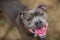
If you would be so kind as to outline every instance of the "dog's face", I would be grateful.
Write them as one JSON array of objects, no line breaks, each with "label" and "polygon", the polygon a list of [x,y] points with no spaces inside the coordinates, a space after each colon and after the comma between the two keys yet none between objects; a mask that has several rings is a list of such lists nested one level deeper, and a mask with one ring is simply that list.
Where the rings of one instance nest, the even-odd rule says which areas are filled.
[{"label": "dog's face", "polygon": [[46,14],[44,10],[39,8],[37,8],[35,9],[23,12],[23,14],[21,16],[23,22],[26,27],[34,29],[37,28],[44,26],[45,26],[46,22],[47,22],[47,18]]}]

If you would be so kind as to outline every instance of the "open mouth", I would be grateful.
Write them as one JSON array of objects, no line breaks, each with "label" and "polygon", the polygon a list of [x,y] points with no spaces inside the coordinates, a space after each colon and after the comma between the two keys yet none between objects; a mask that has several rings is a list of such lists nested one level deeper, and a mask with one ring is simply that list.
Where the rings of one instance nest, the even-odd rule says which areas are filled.
[{"label": "open mouth", "polygon": [[31,28],[30,31],[31,32],[34,34],[38,35],[42,35],[46,34],[46,28],[44,27],[36,29],[33,30]]},{"label": "open mouth", "polygon": [[48,23],[46,23],[46,27],[40,26],[42,28],[33,29],[35,30],[29,29],[30,32],[39,36],[42,36],[46,35],[46,31],[48,26]]},{"label": "open mouth", "polygon": [[34,30],[36,30],[36,34],[40,34],[38,35],[42,34],[41,35],[45,33],[46,33],[46,28],[42,26],[41,26],[36,29]]},{"label": "open mouth", "polygon": [[36,32],[38,35],[42,35],[46,33],[46,29],[43,27],[38,29],[37,28]]}]

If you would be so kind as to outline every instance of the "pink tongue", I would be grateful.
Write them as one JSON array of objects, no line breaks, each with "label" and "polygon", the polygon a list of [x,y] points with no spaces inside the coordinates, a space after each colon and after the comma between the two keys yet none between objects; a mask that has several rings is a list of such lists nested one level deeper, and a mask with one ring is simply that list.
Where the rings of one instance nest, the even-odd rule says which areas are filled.
[{"label": "pink tongue", "polygon": [[46,28],[44,27],[40,29],[37,29],[36,32],[37,34],[41,34],[41,35],[46,33]]}]

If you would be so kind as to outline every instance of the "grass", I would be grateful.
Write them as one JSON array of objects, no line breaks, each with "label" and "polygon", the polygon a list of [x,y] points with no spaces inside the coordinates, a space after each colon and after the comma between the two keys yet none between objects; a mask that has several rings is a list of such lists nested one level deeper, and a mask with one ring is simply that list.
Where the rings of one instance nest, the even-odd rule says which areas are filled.
[{"label": "grass", "polygon": [[3,18],[1,19],[0,20],[0,27],[4,26],[4,25],[6,22],[7,21]]},{"label": "grass", "polygon": [[15,31],[14,26],[13,25],[9,26],[11,27],[10,31],[13,31],[11,32]]},{"label": "grass", "polygon": [[[7,21],[3,18],[1,19],[0,20],[0,27],[4,27],[4,26],[6,22]],[[14,26],[12,25],[9,26],[11,27],[10,31],[14,31]]]}]

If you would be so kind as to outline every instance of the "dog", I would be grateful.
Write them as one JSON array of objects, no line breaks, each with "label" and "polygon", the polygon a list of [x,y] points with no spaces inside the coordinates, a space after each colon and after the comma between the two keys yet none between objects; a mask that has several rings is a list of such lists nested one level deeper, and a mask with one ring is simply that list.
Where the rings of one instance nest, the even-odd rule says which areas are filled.
[{"label": "dog", "polygon": [[[42,8],[39,6],[35,8],[30,10],[29,8],[20,2],[20,0],[0,0],[0,7],[4,13],[3,14],[6,18],[6,19],[10,20],[11,24],[18,26],[17,28],[18,28],[20,33],[22,37],[22,40],[33,40],[31,39],[33,38],[25,34],[27,33],[26,30],[27,28],[27,30],[31,29],[35,30],[33,29],[37,29],[41,27],[41,26],[45,26],[45,25],[47,21],[47,16],[46,15],[44,5]],[[23,38],[24,38],[25,39],[23,39]]]},{"label": "dog", "polygon": [[[22,20],[24,24],[28,30],[31,29],[32,31],[29,31],[33,33],[32,30],[33,31],[35,32],[35,29],[40,29],[44,27],[47,28],[46,26],[48,23],[46,22],[48,22],[47,18],[48,20],[46,12],[45,9],[46,11],[46,6],[44,5],[39,5],[39,6],[31,10],[26,11],[22,12],[21,17]],[[46,34],[44,36],[40,36],[41,38],[45,38]],[[44,28],[44,30],[45,30],[45,29]]]}]

